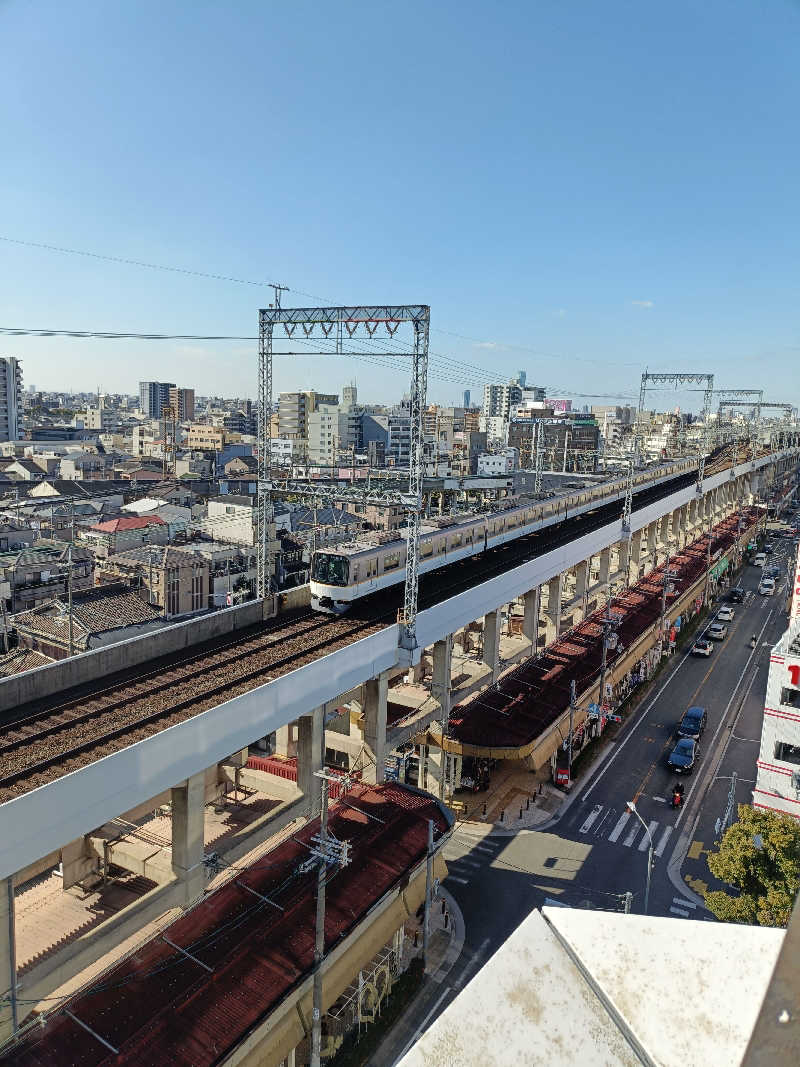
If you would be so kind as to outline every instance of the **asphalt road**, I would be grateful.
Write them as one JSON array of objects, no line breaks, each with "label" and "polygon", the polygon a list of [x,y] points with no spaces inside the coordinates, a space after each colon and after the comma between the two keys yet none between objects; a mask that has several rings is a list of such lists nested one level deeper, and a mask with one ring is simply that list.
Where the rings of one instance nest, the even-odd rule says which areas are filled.
[{"label": "asphalt road", "polygon": [[[738,581],[747,590],[744,604],[732,605],[736,613],[727,635],[707,660],[684,653],[676,657],[624,729],[544,830],[499,834],[482,827],[458,825],[444,852],[450,873],[444,884],[460,906],[465,928],[464,950],[449,974],[423,991],[407,1024],[410,1038],[422,1032],[532,910],[548,903],[623,911],[626,893],[632,893],[631,910],[643,912],[649,843],[652,838],[654,853],[649,905],[650,914],[715,921],[702,905],[702,891],[713,882],[705,858],[722,832],[734,770],[737,776],[734,803],[750,803],[758,752],[770,649],[785,628],[786,577],[779,578],[777,595],[762,598],[756,591],[762,571],[746,565]],[[694,773],[684,779],[686,802],[676,811],[668,804],[675,776],[664,767],[682,713],[691,705],[705,706],[709,720],[700,744],[701,755]],[[786,566],[792,542],[779,542],[770,562]],[[647,830],[626,807],[633,799]],[[756,650],[750,648],[752,634],[759,636]]]}]

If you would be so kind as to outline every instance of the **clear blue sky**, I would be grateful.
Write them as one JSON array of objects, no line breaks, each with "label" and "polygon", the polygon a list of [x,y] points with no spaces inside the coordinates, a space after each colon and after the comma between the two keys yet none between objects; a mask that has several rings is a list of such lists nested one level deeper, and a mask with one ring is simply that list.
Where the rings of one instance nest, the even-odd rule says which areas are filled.
[{"label": "clear blue sky", "polygon": [[[714,371],[719,387],[759,387],[800,404],[798,310],[800,5],[786,0],[680,0],[659,4],[630,0],[532,0],[491,5],[449,0],[433,3],[87,2],[0,0],[0,233],[7,236],[291,286],[283,305],[312,303],[307,292],[337,303],[426,302],[432,306],[432,350],[508,376],[519,367],[548,388],[636,394],[641,369]],[[0,242],[0,326],[252,335],[269,290],[151,271]],[[138,379],[155,377],[225,395],[256,394],[255,346],[0,338],[0,353],[22,357],[26,380],[41,387],[136,391]],[[365,400],[393,399],[403,389],[403,376],[366,364],[308,359],[278,366],[275,386],[334,388],[355,376]],[[479,371],[429,383],[432,399],[451,402],[483,382]]]}]

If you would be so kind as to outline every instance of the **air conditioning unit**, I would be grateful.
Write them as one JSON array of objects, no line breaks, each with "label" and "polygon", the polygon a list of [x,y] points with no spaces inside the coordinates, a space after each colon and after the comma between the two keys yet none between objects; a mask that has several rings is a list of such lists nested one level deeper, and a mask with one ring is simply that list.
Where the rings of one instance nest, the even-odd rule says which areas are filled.
[{"label": "air conditioning unit", "polygon": [[791,785],[793,789],[800,792],[800,772],[793,772],[791,776]]}]

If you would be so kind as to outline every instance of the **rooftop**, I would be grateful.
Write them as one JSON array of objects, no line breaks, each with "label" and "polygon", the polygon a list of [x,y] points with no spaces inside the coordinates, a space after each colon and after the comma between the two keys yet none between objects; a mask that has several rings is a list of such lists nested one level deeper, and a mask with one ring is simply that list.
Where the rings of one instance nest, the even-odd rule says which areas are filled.
[{"label": "rooftop", "polygon": [[89,530],[105,533],[116,533],[130,530],[146,528],[151,525],[166,525],[160,517],[152,516],[129,516],[116,518],[92,525]]},{"label": "rooftop", "polygon": [[[170,1063],[176,1067],[202,1067],[220,1062],[256,1024],[269,1015],[290,991],[310,976],[313,962],[316,870],[300,871],[312,837],[320,829],[317,818],[170,925],[160,937],[149,942],[62,1006],[119,1050],[114,1064]],[[351,844],[352,862],[328,881],[325,934],[327,952],[348,935],[376,904],[422,862],[427,850],[427,821],[432,818],[440,836],[450,828],[451,818],[430,795],[399,785],[370,786],[358,784],[330,810],[330,832]],[[109,1051],[62,1010],[55,1010],[42,1027],[34,1027],[20,1043],[0,1055],[0,1062],[40,1067],[47,1064],[92,1067],[105,1061]],[[282,905],[282,911],[258,899],[242,885]],[[175,950],[164,938],[192,953],[193,960]]]},{"label": "rooftop", "polygon": [[[145,601],[135,592],[121,583],[100,587],[73,596],[73,637],[77,645],[85,647],[86,642],[91,635],[162,619],[162,612]],[[64,642],[68,641],[69,617],[67,606],[59,600],[52,600],[15,616],[15,624],[22,631]]]}]

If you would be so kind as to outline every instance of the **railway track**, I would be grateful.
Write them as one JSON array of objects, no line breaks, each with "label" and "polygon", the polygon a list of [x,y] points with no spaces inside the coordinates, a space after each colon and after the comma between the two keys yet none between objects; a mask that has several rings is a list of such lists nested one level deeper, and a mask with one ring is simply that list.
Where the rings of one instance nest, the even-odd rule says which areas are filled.
[{"label": "railway track", "polygon": [[[111,685],[8,723],[0,744],[0,803],[255,688],[394,621],[402,587],[391,592],[361,603],[355,613],[342,618],[325,617],[309,612],[249,637],[234,639],[210,650],[199,650],[128,681]],[[619,503],[612,503],[502,546],[452,571],[434,572],[423,580],[420,597],[421,610],[608,523],[619,515]],[[692,471],[668,483],[639,491],[634,497],[634,511],[696,479]],[[721,453],[705,469],[710,475],[731,465],[730,456]]]}]

